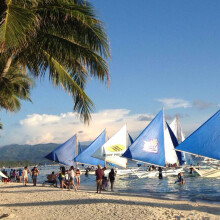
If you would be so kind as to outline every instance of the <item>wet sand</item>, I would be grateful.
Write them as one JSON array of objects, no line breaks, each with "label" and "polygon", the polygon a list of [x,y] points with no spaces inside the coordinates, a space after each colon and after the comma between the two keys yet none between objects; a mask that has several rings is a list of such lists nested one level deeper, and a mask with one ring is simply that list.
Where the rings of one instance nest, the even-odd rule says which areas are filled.
[{"label": "wet sand", "polygon": [[193,219],[197,220],[220,219],[220,205],[196,202],[182,201],[165,200],[139,196],[130,194],[113,192],[103,192],[100,194],[96,194],[95,189],[93,190],[83,187],[78,192],[63,190],[52,187],[39,185],[35,187],[30,184],[26,187],[21,184],[11,183],[4,185],[5,184],[0,185],[0,219],[72,219],[125,219],[178,219]]}]

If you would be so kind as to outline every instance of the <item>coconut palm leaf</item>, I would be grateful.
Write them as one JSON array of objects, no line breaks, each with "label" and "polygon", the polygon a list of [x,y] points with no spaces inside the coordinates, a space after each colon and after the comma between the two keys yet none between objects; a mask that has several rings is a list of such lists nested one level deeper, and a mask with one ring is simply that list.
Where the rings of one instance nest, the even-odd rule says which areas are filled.
[{"label": "coconut palm leaf", "polygon": [[[93,108],[93,104],[84,91],[87,82],[89,77],[96,77],[103,82],[109,82],[109,74],[108,65],[106,61],[110,56],[108,39],[105,33],[103,24],[97,17],[94,9],[87,1],[81,0],[52,0],[48,1],[42,0],[4,0],[4,6],[0,16],[2,22],[0,24],[0,44],[6,60],[3,70],[2,78],[6,77],[6,73],[8,73],[11,62],[27,67],[29,73],[36,77],[45,77],[47,74],[52,83],[56,86],[61,86],[67,93],[72,95],[74,102],[74,111],[77,111],[84,122],[88,122],[90,118],[90,113]],[[16,98],[10,103],[16,103]],[[17,21],[13,25],[13,20]],[[11,30],[11,39],[9,36]]]},{"label": "coconut palm leaf", "polygon": [[25,2],[31,6],[33,1],[6,0],[5,1],[1,1],[0,6],[1,10],[0,19],[0,51],[1,53],[7,51],[7,53],[9,52],[14,53],[24,47],[27,43],[28,38],[35,34],[35,28],[37,24],[37,16],[32,11],[25,7],[24,6]]},{"label": "coconut palm leaf", "polygon": [[[19,110],[21,106],[20,104],[20,100],[26,100],[31,101],[30,96],[30,91],[33,85],[33,81],[32,80],[28,75],[24,74],[24,68],[17,63],[13,61],[6,76],[4,76],[0,75],[0,108],[3,108],[9,111],[17,111]],[[0,62],[1,64],[5,60],[1,57]]]}]

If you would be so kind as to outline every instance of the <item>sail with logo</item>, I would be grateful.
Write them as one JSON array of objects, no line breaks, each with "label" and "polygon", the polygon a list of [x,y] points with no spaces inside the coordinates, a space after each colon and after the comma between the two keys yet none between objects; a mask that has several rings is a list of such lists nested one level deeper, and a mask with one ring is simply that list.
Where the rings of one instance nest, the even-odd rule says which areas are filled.
[{"label": "sail with logo", "polygon": [[195,131],[181,143],[180,143],[176,149],[177,150],[183,152],[189,153],[194,155],[206,157],[214,159],[220,160],[220,110],[217,112],[209,119]]},{"label": "sail with logo", "polygon": [[92,154],[105,143],[106,137],[106,131],[104,130],[92,143],[77,156],[74,159],[72,158],[75,162],[77,162],[90,165],[95,165],[95,166],[99,164],[102,166],[106,165],[105,164],[105,161],[92,157]]},{"label": "sail with logo", "polygon": [[110,163],[126,168],[127,164],[127,159],[120,156],[126,151],[127,147],[127,140],[128,138],[126,126],[125,124],[117,133],[108,140],[105,144],[95,151],[95,153],[91,156],[102,160],[104,160],[109,163]]},{"label": "sail with logo", "polygon": [[177,164],[178,160],[170,134],[168,127],[169,126],[165,123],[163,111],[162,109],[146,128],[142,132],[131,145],[122,156],[133,160],[140,161],[160,166],[164,166],[167,164]]},{"label": "sail with logo", "polygon": [[76,134],[64,143],[62,144],[50,153],[44,157],[55,162],[65,165],[69,166],[73,166],[74,164],[73,158],[77,156],[78,152],[78,146],[77,136]]}]

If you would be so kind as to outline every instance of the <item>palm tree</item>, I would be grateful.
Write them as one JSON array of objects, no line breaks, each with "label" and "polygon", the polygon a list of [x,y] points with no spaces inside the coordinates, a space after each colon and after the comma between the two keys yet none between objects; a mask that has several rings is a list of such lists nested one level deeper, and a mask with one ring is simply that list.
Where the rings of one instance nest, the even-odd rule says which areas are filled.
[{"label": "palm tree", "polygon": [[0,110],[5,109],[12,112],[17,111],[20,109],[21,103],[20,105],[20,100],[26,100],[31,101],[30,96],[30,89],[32,88],[33,82],[31,78],[25,73],[25,68],[21,66],[18,62],[15,62],[15,60],[13,60],[8,71],[6,75],[3,76],[2,73],[3,72],[1,67],[5,66],[4,65],[4,61],[5,61],[2,56],[0,59]]},{"label": "palm tree", "polygon": [[88,2],[81,0],[4,0],[0,5],[0,54],[7,58],[1,76],[8,74],[9,68],[14,60],[22,66],[27,67],[28,73],[36,78],[43,77],[47,74],[52,83],[56,86],[60,86],[68,93],[72,95],[74,101],[74,105],[73,109],[79,113],[81,118],[87,123],[90,119],[90,113],[93,108],[93,104],[84,91],[85,86],[90,76],[98,78],[101,82],[109,82],[109,75],[108,66],[106,60],[110,57],[108,40],[104,30],[102,22],[98,19],[93,8]]}]

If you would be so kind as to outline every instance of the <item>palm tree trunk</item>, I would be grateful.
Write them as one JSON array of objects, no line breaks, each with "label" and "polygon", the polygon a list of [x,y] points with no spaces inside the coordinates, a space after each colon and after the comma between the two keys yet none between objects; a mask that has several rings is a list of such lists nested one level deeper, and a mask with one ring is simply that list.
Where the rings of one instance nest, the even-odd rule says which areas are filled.
[{"label": "palm tree trunk", "polygon": [[2,72],[2,73],[1,77],[5,77],[10,67],[13,57],[13,55],[11,55],[8,59]]}]

